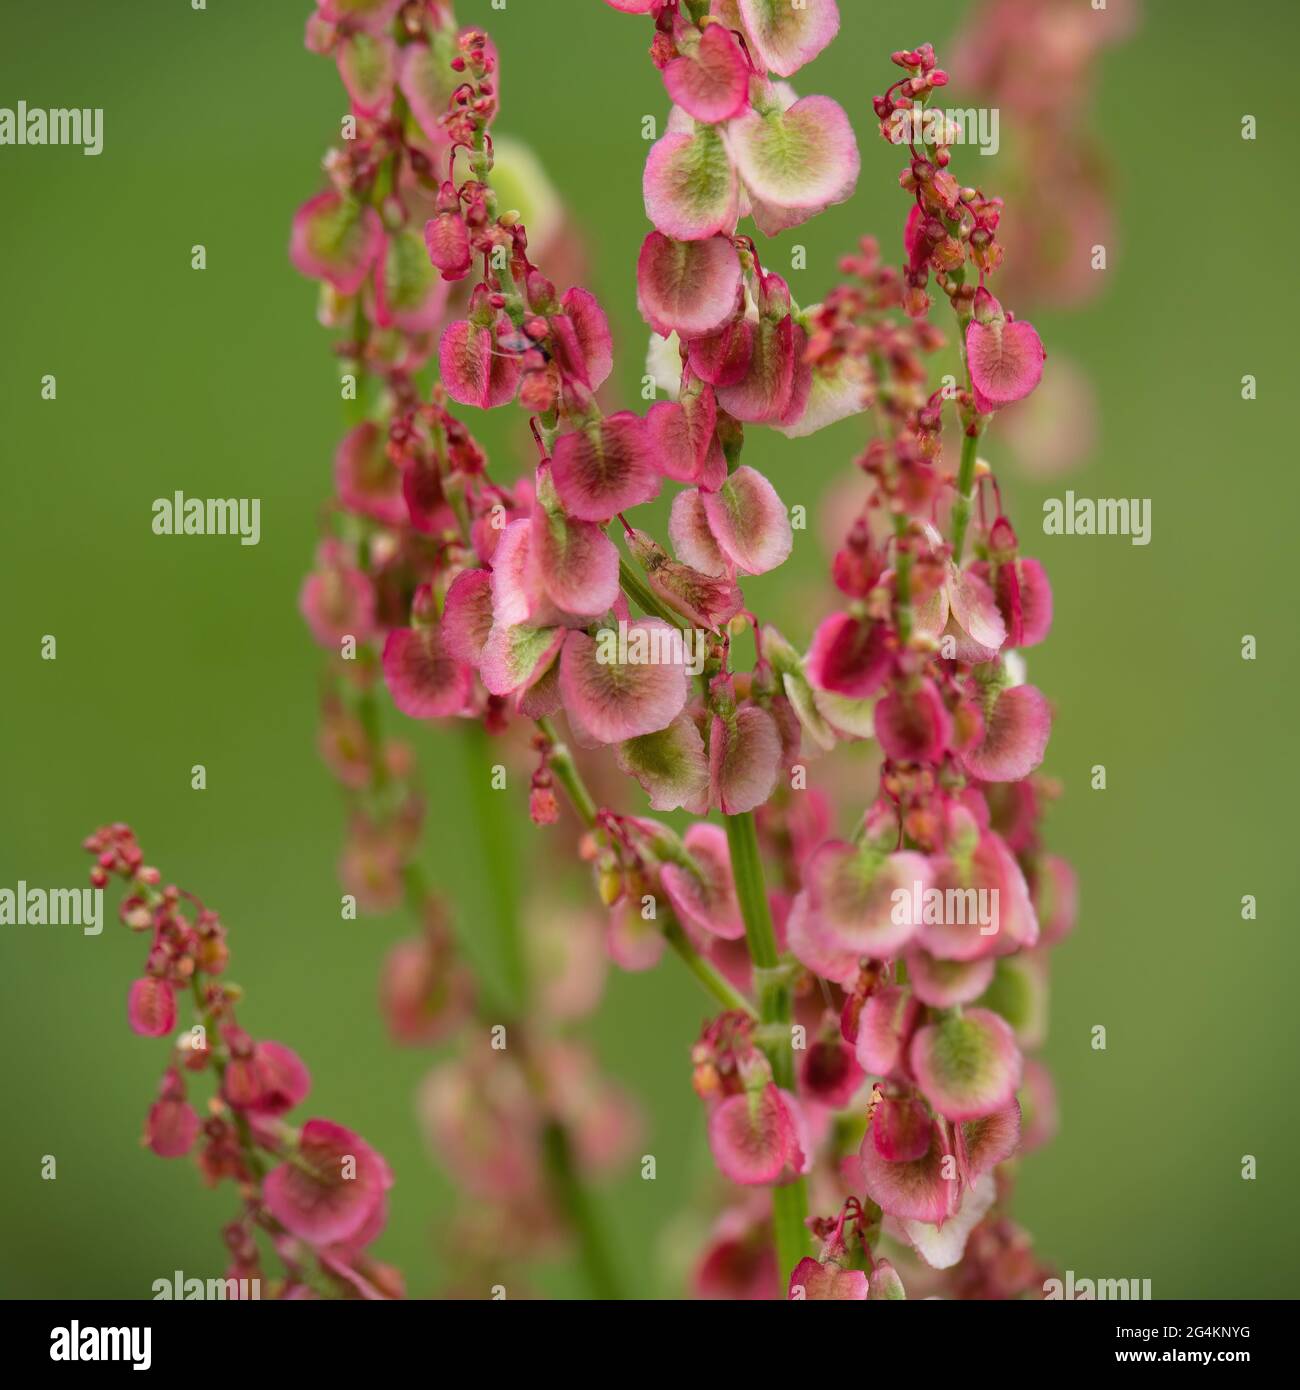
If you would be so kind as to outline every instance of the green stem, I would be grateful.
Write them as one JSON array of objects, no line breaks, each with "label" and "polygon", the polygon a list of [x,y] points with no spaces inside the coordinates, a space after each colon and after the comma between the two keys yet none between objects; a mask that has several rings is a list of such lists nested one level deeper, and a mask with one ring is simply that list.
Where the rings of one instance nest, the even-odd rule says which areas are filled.
[{"label": "green stem", "polygon": [[[475,724],[467,744],[470,751],[470,777],[481,842],[486,850],[496,926],[510,987],[510,997],[515,1001],[512,1031],[518,1031],[530,1012],[529,975],[520,917],[519,895],[514,870],[514,845],[499,809],[503,801],[492,789],[488,772],[492,760],[487,735],[481,724]],[[620,1298],[618,1275],[604,1241],[597,1210],[580,1177],[566,1128],[554,1118],[547,1123],[543,1138],[545,1165],[551,1189],[578,1242],[590,1288],[598,1299]],[[587,798],[594,815],[594,802]]]},{"label": "green stem", "polygon": [[514,871],[515,845],[502,810],[506,799],[492,787],[490,771],[493,759],[488,736],[481,723],[475,722],[468,731],[465,741],[471,802],[474,810],[479,840],[486,862],[484,867],[491,885],[492,911],[512,1013],[525,1015],[528,995],[528,970],[520,919],[518,887]]},{"label": "green stem", "polygon": [[578,1176],[568,1132],[561,1124],[553,1121],[546,1125],[543,1134],[544,1160],[553,1191],[583,1251],[584,1265],[591,1290],[598,1300],[615,1300],[622,1298],[620,1279],[605,1240],[601,1221],[588,1192]]},{"label": "green stem", "polygon": [[[756,830],[751,812],[725,818],[733,875],[755,976],[761,1024],[767,1025],[760,1040],[771,1066],[775,1084],[788,1092],[794,1092],[794,1059],[791,1030],[791,1002],[788,984],[779,966],[775,934],[765,887]],[[773,1190],[773,1220],[779,1269],[782,1286],[797,1263],[808,1254],[806,1181],[802,1178]]]},{"label": "green stem", "polygon": [[559,738],[550,719],[543,717],[537,721],[538,727],[551,744],[547,762],[552,772],[559,780],[577,813],[590,830],[596,827],[598,806],[588,790],[573,760],[569,749]]},{"label": "green stem", "polygon": [[954,501],[952,510],[953,532],[952,546],[954,563],[961,564],[971,508],[971,499],[979,435],[963,434],[962,450],[957,482],[957,496]]},{"label": "green stem", "polygon": [[709,993],[724,1009],[741,1012],[757,1020],[757,1012],[752,1004],[706,959],[699,954],[686,936],[679,922],[674,918],[670,918],[663,927],[663,935],[690,971]]},{"label": "green stem", "polygon": [[[195,973],[191,978],[191,988],[196,1012],[202,1021],[208,1046],[217,1076],[217,1095],[223,1094],[227,1067],[227,1062],[221,1050],[214,1019],[206,1005],[199,974]],[[246,1115],[238,1108],[231,1106],[230,1110],[246,1165],[259,1181],[267,1170],[259,1153]]]},{"label": "green stem", "polygon": [[[690,971],[712,997],[726,1009],[745,1013],[752,1017],[758,1017],[753,1005],[731,985],[716,967],[697,952],[676,920],[670,916],[661,929],[665,938]],[[543,717],[537,721],[539,729],[551,744],[547,759],[550,769],[564,790],[576,812],[589,829],[597,829],[598,807],[574,763],[568,747],[560,740],[550,719]]]}]

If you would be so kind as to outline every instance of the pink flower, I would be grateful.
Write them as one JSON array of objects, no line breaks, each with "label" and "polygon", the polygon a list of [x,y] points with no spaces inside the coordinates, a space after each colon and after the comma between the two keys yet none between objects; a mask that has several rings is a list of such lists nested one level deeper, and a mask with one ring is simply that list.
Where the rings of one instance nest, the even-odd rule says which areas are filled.
[{"label": "pink flower", "polygon": [[401,474],[388,456],[386,436],[374,422],[366,421],[353,428],[341,441],[335,455],[335,484],[339,500],[348,509],[392,527],[403,526],[408,520],[407,506],[403,495]]},{"label": "pink flower", "polygon": [[741,297],[741,265],[734,246],[729,236],[718,235],[690,242],[676,241],[658,231],[651,231],[642,245],[637,268],[637,294],[639,310],[655,332],[664,337],[675,331],[690,340],[719,331],[736,313]]},{"label": "pink flower", "polygon": [[719,574],[730,568],[748,574],[762,574],[784,563],[792,547],[793,537],[787,512],[768,479],[747,465],[741,465],[714,493],[692,488],[679,493],[672,505],[669,531],[679,559],[706,574]]},{"label": "pink flower", "polygon": [[726,833],[720,826],[698,821],[689,828],[683,841],[687,862],[665,864],[661,872],[664,889],[684,928],[701,942],[712,936],[736,940],[744,935],[744,925],[736,897]]},{"label": "pink flower", "polygon": [[708,1138],[714,1158],[724,1176],[738,1183],[749,1185],[774,1183],[788,1168],[800,1173],[807,1162],[801,1148],[793,1098],[770,1082],[762,1088],[730,1096],[715,1107],[709,1117]]},{"label": "pink flower", "polygon": [[158,1100],[150,1107],[145,1130],[145,1139],[151,1151],[163,1158],[182,1157],[190,1152],[199,1129],[199,1117],[192,1107],[186,1102],[184,1084],[176,1067],[169,1067],[164,1075]]},{"label": "pink flower", "polygon": [[866,1301],[868,1297],[868,1276],[863,1271],[846,1269],[832,1261],[822,1262],[805,1256],[795,1267],[790,1276],[787,1296],[789,1300],[848,1301]]},{"label": "pink flower", "polygon": [[301,206],[294,219],[289,257],[297,269],[313,278],[327,280],[341,295],[353,295],[359,290],[382,251],[384,243],[383,228],[376,209],[332,190],[317,195]]},{"label": "pink flower", "polygon": [[454,1033],[468,1016],[473,995],[472,975],[456,959],[449,936],[444,932],[428,932],[422,936],[400,942],[389,950],[383,965],[380,988],[381,1008],[394,1041],[408,1045],[430,1045]]},{"label": "pink flower", "polygon": [[130,988],[128,998],[128,1021],[133,1032],[144,1037],[161,1037],[170,1033],[175,1026],[177,1014],[174,989],[168,981],[149,974],[134,981]]},{"label": "pink flower", "polygon": [[354,1132],[324,1119],[311,1119],[303,1127],[292,1155],[272,1170],[265,1178],[263,1196],[270,1213],[289,1231],[313,1245],[329,1245],[350,1239],[363,1229],[384,1201],[384,1194],[392,1185],[392,1175],[382,1157]]},{"label": "pink flower", "polygon": [[1029,396],[1041,379],[1045,355],[1039,335],[1028,322],[1014,320],[1005,314],[997,300],[982,287],[976,294],[973,317],[966,329],[966,349],[977,408],[984,414]]},{"label": "pink flower", "polygon": [[921,1028],[912,1040],[909,1052],[910,1064],[929,1102],[949,1120],[972,1120],[982,1118],[1008,1105],[1021,1081],[1022,1060],[1011,1030],[1004,1020],[990,1010],[973,1008]]},{"label": "pink flower", "polygon": [[373,586],[368,576],[349,562],[342,547],[334,542],[326,542],[319,548],[316,569],[304,580],[299,599],[300,609],[315,639],[320,645],[337,651],[342,638],[350,636],[360,643],[370,639],[375,627],[375,600]]},{"label": "pink flower", "polygon": [[738,115],[747,103],[750,69],[743,52],[732,33],[723,24],[711,24],[700,33],[691,26],[685,27],[678,44],[679,56],[670,61],[662,73],[665,86],[673,102],[697,121],[716,124]]}]

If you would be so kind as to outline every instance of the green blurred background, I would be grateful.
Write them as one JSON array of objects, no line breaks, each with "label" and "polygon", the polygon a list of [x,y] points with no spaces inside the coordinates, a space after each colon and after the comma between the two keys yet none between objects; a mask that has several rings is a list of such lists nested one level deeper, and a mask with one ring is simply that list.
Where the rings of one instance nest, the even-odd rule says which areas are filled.
[{"label": "green blurred background", "polygon": [[[318,655],[295,604],[341,424],[330,341],[314,320],[315,290],[285,259],[290,214],[319,184],[318,162],[344,109],[334,66],[302,49],[306,3],[61,0],[56,25],[42,7],[5,0],[0,105],[105,107],[105,152],[2,147],[0,629],[4,654],[0,886],[83,883],[82,835],[110,818],[133,823],[152,862],[219,908],[228,923],[247,1027],[298,1048],[315,1078],[309,1110],[354,1126],[390,1158],[398,1180],[379,1254],[403,1267],[414,1296],[439,1287],[432,1236],[456,1197],[418,1137],[412,1095],[430,1057],[390,1046],[375,1005],[377,967],[404,919],[338,920],[341,803],[315,752]],[[1024,1165],[1017,1208],[1043,1256],[1086,1277],[1150,1277],[1156,1296],[1291,1296],[1296,1268],[1295,984],[1294,715],[1294,387],[1285,375],[1297,306],[1282,248],[1297,214],[1286,121],[1298,14],[1291,0],[1150,2],[1139,35],[1102,60],[1095,123],[1113,163],[1119,227],[1103,294],[1079,311],[1034,314],[1048,347],[1080,363],[1099,392],[1098,445],[1084,468],[1058,482],[1003,475],[1008,509],[1056,588],[1056,627],[1031,670],[1058,710],[1046,768],[1066,784],[1048,831],[1084,885],[1080,929],[1056,954],[1050,1045],[1064,1122],[1056,1143]],[[166,1047],[128,1033],[123,1002],[143,945],[111,921],[99,939],[53,928],[0,928],[0,1294],[144,1297],[161,1274],[217,1274],[231,1192],[206,1192],[186,1163],[162,1163],[137,1146]],[[634,304],[633,263],[642,234],[640,118],[666,109],[646,48],[649,27],[590,0],[462,0],[461,21],[489,24],[502,54],[503,129],[531,141],[588,241],[589,282],[611,313],[625,399],[635,405],[646,336]],[[600,1198],[627,1284],[640,1296],[676,1295],[699,1222],[678,1215],[708,1187],[710,1165],[686,1055],[708,1003],[670,959],[650,976],[615,975],[589,1033],[611,1071],[644,1100],[659,1180],[641,1182],[635,1163]],[[787,237],[809,248],[793,292],[813,303],[835,279],[835,257],[873,230],[895,258],[905,202],[895,185],[899,157],[875,138],[867,100],[891,80],[890,50],[953,35],[963,0],[885,6],[841,0],[842,36],[797,82],[838,98],[858,128],[864,166],[856,197]],[[465,811],[468,759],[455,735],[409,727],[432,795],[423,859],[488,970],[489,874]],[[755,430],[749,456],[789,502],[813,503],[862,443],[860,420],[792,444]],[[1064,490],[1153,499],[1153,543],[1039,536],[1040,501]],[[151,500],[174,492],[262,498],[262,544],[152,536]],[[783,576],[753,585],[754,604],[800,641],[806,639],[809,583],[824,563],[810,530]],[[519,412],[499,412],[480,432],[502,474],[517,469]],[[559,1260],[535,1279],[546,1293],[580,1294],[578,1273]],[[518,855],[559,845],[528,826],[517,782]],[[1259,400],[1239,399],[1245,372],[1259,376]],[[57,374],[57,402],[39,399],[42,374]],[[1088,789],[1092,764],[1107,765],[1108,790]],[[1242,114],[1258,116],[1259,140],[1240,139]],[[1241,661],[1242,634],[1258,637],[1259,660]],[[1259,920],[1240,920],[1244,893],[1258,896]],[[57,1156],[58,1180],[41,1181],[41,1155]],[[195,762],[207,765],[208,790],[189,789]],[[45,633],[58,637],[57,661],[39,659]],[[196,242],[207,245],[207,271],[189,269]],[[1108,1051],[1089,1047],[1094,1024],[1107,1026]],[[1241,1180],[1242,1155],[1258,1157],[1258,1179]]]}]

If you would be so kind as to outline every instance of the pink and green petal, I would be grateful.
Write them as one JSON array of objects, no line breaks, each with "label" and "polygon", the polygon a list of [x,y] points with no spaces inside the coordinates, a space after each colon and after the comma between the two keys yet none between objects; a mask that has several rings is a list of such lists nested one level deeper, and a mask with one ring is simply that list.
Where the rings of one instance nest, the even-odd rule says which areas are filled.
[{"label": "pink and green petal", "polygon": [[815,633],[806,659],[805,668],[810,683],[817,689],[834,692],[857,700],[872,696],[879,690],[894,663],[887,625],[841,612],[832,615],[822,622]]},{"label": "pink and green petal", "polygon": [[888,1215],[900,1220],[913,1220],[936,1224],[946,1221],[956,1211],[959,1199],[959,1186],[955,1173],[950,1178],[944,1175],[944,1161],[952,1152],[943,1124],[930,1122],[928,1144],[923,1154],[916,1159],[895,1161],[882,1157],[875,1144],[873,1119],[860,1148],[861,1175],[866,1195]]},{"label": "pink and green petal", "polygon": [[792,1301],[866,1301],[868,1297],[868,1277],[863,1271],[846,1269],[830,1261],[823,1263],[806,1256],[795,1267],[790,1276],[787,1298]]},{"label": "pink and green petal", "polygon": [[793,6],[789,0],[738,0],[738,8],[756,57],[768,70],[787,78],[819,55],[838,33],[840,20],[835,0],[804,0],[803,5]]},{"label": "pink and green petal", "polygon": [[829,841],[818,847],[804,864],[804,879],[828,940],[838,948],[879,959],[893,958],[912,938],[920,924],[913,920],[914,886],[922,891],[930,885],[931,871],[927,857],[909,850],[886,856],[871,846],[855,846],[842,841]]},{"label": "pink and green petal", "polygon": [[1041,764],[1051,732],[1051,711],[1047,700],[1035,686],[1021,685],[1005,688],[999,693],[991,710],[986,713],[983,741],[961,755],[964,766],[971,775],[985,782],[1019,781]]},{"label": "pink and green petal", "polygon": [[860,1014],[856,1051],[858,1062],[869,1075],[887,1077],[901,1070],[909,1042],[921,1014],[921,1006],[911,991],[899,986],[885,986],[871,994]]},{"label": "pink and green petal", "polygon": [[738,255],[730,237],[720,235],[694,241],[674,240],[658,231],[651,231],[642,246],[637,265],[637,301],[643,317],[657,333],[664,337],[675,331],[688,340],[717,332],[736,312],[741,290],[741,269]]},{"label": "pink and green petal", "polygon": [[327,281],[342,295],[353,295],[360,289],[383,248],[384,237],[382,224],[376,209],[329,190],[301,205],[294,217],[289,255],[295,267],[306,276]]},{"label": "pink and green petal", "polygon": [[565,639],[565,629],[502,624],[498,622],[493,628],[483,649],[480,673],[484,685],[490,693],[503,696],[526,690],[540,680],[555,661]]},{"label": "pink and green petal", "polygon": [[735,891],[726,832],[719,826],[706,822],[697,822],[685,833],[684,842],[694,867],[672,862],[665,864],[661,872],[663,886],[683,926],[699,940],[706,941],[711,935],[734,941],[744,936],[745,930]]},{"label": "pink and green petal", "polygon": [[477,667],[493,623],[491,572],[483,569],[469,569],[458,574],[447,590],[441,619],[443,643],[448,655],[457,660]]},{"label": "pink and green petal", "polygon": [[372,421],[366,421],[356,426],[346,434],[335,452],[334,475],[337,494],[344,507],[359,515],[367,516],[387,526],[400,527],[406,524],[409,515],[402,485],[402,475],[387,455],[387,433]]},{"label": "pink and green petal", "polygon": [[695,388],[684,391],[677,401],[660,401],[651,407],[646,418],[648,441],[658,467],[668,478],[698,484],[716,446],[715,433],[717,410],[714,389],[706,383],[696,383]]},{"label": "pink and green petal", "polygon": [[412,718],[422,719],[443,717],[459,713],[466,705],[472,685],[470,668],[452,658],[446,651],[439,627],[391,628],[386,638],[382,659],[385,681],[398,709]]},{"label": "pink and green petal", "polygon": [[584,731],[599,743],[618,743],[666,728],[685,707],[690,682],[681,659],[634,661],[635,643],[644,642],[652,656],[657,645],[661,656],[681,657],[679,634],[661,619],[645,618],[626,624],[629,661],[602,660],[611,644],[595,641],[584,632],[570,631],[561,656],[560,685],[565,707],[578,721]]},{"label": "pink and green petal", "polygon": [[[778,422],[790,404],[802,330],[797,333],[793,317],[788,314],[777,322],[764,317],[750,329],[747,344],[749,351],[744,373],[733,385],[714,380],[719,405],[736,419],[750,423]],[[692,356],[692,367],[709,380],[707,364],[697,368]]]},{"label": "pink and green petal", "polygon": [[783,563],[792,548],[793,536],[787,511],[771,484],[763,475],[747,465],[741,465],[726,480],[718,491],[702,494],[702,504],[709,529],[723,555],[744,573],[755,575],[767,572]]},{"label": "pink and green petal", "polygon": [[356,1134],[330,1121],[312,1118],[300,1130],[294,1161],[285,1160],[267,1175],[262,1193],[271,1215],[292,1234],[316,1246],[335,1244],[353,1238],[366,1226],[393,1180],[391,1173],[381,1156]]},{"label": "pink and green petal", "polygon": [[374,35],[361,30],[345,36],[336,47],[336,58],[340,76],[349,95],[355,115],[374,119],[386,114],[391,103],[397,72],[397,51],[392,39],[385,35]]},{"label": "pink and green petal", "polygon": [[451,53],[445,52],[436,44],[411,43],[402,48],[399,63],[398,84],[417,123],[426,138],[438,144],[448,139],[443,117],[448,114],[450,101],[461,77],[450,68]]},{"label": "pink and green petal", "polygon": [[853,129],[843,109],[828,96],[807,96],[784,111],[777,105],[760,112],[751,108],[727,126],[729,147],[748,192],[763,203],[782,209],[818,209],[847,200],[856,185],[860,161]]},{"label": "pink and green petal", "polygon": [[618,512],[652,499],[659,492],[660,480],[649,445],[644,420],[630,412],[620,412],[559,436],[555,443],[552,460],[552,477],[564,509],[578,520],[604,522]]},{"label": "pink and green petal", "polygon": [[459,403],[486,409],[505,404],[514,398],[522,372],[522,361],[518,355],[498,350],[492,329],[472,324],[469,320],[458,320],[447,326],[439,343],[439,368],[443,384],[451,397]]},{"label": "pink and green petal", "polygon": [[539,469],[537,498],[534,503],[529,536],[529,560],[536,581],[561,611],[583,617],[598,617],[607,613],[619,595],[619,558],[617,548],[600,527],[591,522],[571,519],[560,507],[546,469]]},{"label": "pink and green petal", "polygon": [[918,1030],[908,1051],[912,1070],[931,1105],[948,1119],[956,1121],[979,1119],[1009,1104],[1021,1080],[1022,1059],[1010,1027],[1000,1016],[986,1009],[969,1009],[959,1016],[951,1015]]},{"label": "pink and green petal", "polygon": [[950,570],[948,588],[951,617],[976,646],[975,654],[967,655],[958,649],[958,660],[977,662],[991,660],[1006,640],[1006,627],[991,587],[977,574],[959,570],[954,565]]},{"label": "pink and green petal", "polygon": [[944,1009],[973,1002],[982,995],[994,977],[995,961],[991,955],[967,961],[940,959],[921,949],[915,949],[906,956],[909,982],[919,1000],[932,1007]]},{"label": "pink and green petal", "polygon": [[670,513],[669,534],[679,560],[706,575],[719,577],[728,571],[729,565],[710,528],[701,490],[696,487],[680,492],[673,500]]},{"label": "pink and green petal", "polygon": [[763,804],[771,795],[780,772],[782,745],[775,721],[764,708],[746,703],[738,709],[730,721],[715,715],[710,732],[709,757],[710,801],[728,815],[742,814]]},{"label": "pink and green petal", "polygon": [[857,952],[844,950],[831,941],[817,912],[811,907],[808,893],[805,889],[795,896],[787,920],[787,931],[789,948],[797,960],[815,975],[845,987],[851,987],[859,972],[861,958]]},{"label": "pink and green petal", "polygon": [[592,391],[597,390],[609,376],[613,365],[613,344],[607,316],[594,295],[580,287],[572,287],[561,297],[561,306],[572,324],[586,365],[587,383]]},{"label": "pink and green petal", "polygon": [[801,1167],[802,1159],[795,1123],[783,1094],[773,1084],[769,1083],[760,1090],[731,1096],[716,1106],[709,1117],[708,1138],[715,1161],[723,1175],[732,1181],[747,1185],[773,1184],[789,1165]]},{"label": "pink and green petal", "polygon": [[661,812],[683,808],[693,814],[702,814],[707,810],[709,787],[709,762],[703,739],[693,719],[683,712],[663,729],[625,741],[618,746],[617,761],[620,770],[636,779],[648,794],[650,807]]},{"label": "pink and green petal", "polygon": [[734,231],[738,215],[738,180],[720,132],[709,125],[698,125],[692,133],[666,133],[651,148],[643,171],[643,191],[646,213],[656,229],[666,236],[682,241],[695,241]]},{"label": "pink and green petal", "polygon": [[891,689],[877,704],[875,711],[875,734],[885,755],[895,762],[936,763],[943,757],[952,735],[952,720],[934,683],[923,677],[915,686]]},{"label": "pink and green petal", "polygon": [[440,320],[446,306],[448,291],[447,285],[430,261],[424,237],[408,227],[389,236],[376,273],[376,320],[381,327],[395,327],[406,333],[419,334],[431,332]]},{"label": "pink and green petal", "polygon": [[683,48],[679,56],[668,63],[663,72],[665,86],[672,101],[685,112],[697,120],[711,124],[726,121],[738,115],[747,103],[750,72],[749,65],[737,41],[724,25],[712,24],[704,30],[693,50]]}]

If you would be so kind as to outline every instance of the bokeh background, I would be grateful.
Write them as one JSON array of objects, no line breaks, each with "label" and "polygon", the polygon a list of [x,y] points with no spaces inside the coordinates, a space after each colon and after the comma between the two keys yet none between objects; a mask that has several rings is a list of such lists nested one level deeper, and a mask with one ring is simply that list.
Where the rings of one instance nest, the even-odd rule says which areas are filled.
[{"label": "bokeh background", "polygon": [[[304,2],[61,0],[57,25],[40,7],[4,0],[0,104],[103,106],[105,152],[0,147],[0,649],[1,885],[84,883],[83,834],[110,818],[133,823],[152,862],[219,908],[228,923],[247,1027],[298,1048],[315,1077],[310,1110],[354,1126],[389,1157],[398,1178],[379,1254],[404,1268],[412,1295],[435,1293],[441,1277],[432,1239],[456,1197],[419,1138],[412,1095],[431,1058],[389,1044],[374,1001],[383,952],[409,928],[400,917],[340,922],[335,871],[344,816],[315,747],[318,658],[295,607],[341,423],[329,339],[314,321],[315,289],[286,262],[289,217],[313,190],[343,107],[334,66],[303,51]],[[1031,666],[1058,709],[1046,768],[1066,785],[1048,831],[1083,880],[1081,925],[1056,955],[1050,1061],[1064,1117],[1057,1142],[1023,1166],[1017,1209],[1043,1256],[1085,1277],[1150,1277],[1156,1297],[1293,1296],[1296,1285],[1296,970],[1294,543],[1300,500],[1294,457],[1291,86],[1298,14],[1291,0],[1148,0],[1142,31],[1102,60],[1094,123],[1110,161],[1119,226],[1100,294],[1079,311],[1034,314],[1049,350],[1074,359],[1099,395],[1095,449],[1067,480],[1028,478],[988,444],[1027,548],[1047,561],[1056,593],[1056,629]],[[0,928],[0,1294],[146,1297],[158,1276],[217,1274],[231,1197],[137,1147],[166,1048],[128,1033],[123,1004],[142,944],[112,921],[98,939],[58,928]],[[636,405],[646,334],[634,307],[633,265],[642,234],[640,119],[665,113],[644,23],[589,0],[461,0],[461,20],[490,24],[502,55],[505,130],[529,139],[587,240],[588,282],[611,313],[624,399]],[[652,976],[614,976],[587,1036],[644,1106],[659,1179],[643,1183],[634,1164],[599,1197],[626,1284],[642,1297],[679,1294],[711,1171],[686,1056],[708,1004],[670,958]],[[896,258],[905,203],[895,184],[899,157],[875,138],[868,99],[892,79],[888,52],[929,39],[944,53],[964,0],[888,6],[841,0],[842,36],[798,81],[846,107],[864,153],[857,196],[778,242],[809,248],[793,292],[813,303],[835,279],[835,258],[872,230]],[[454,733],[411,728],[431,794],[423,863],[453,901],[469,953],[491,973],[489,876],[466,811],[469,759]],[[790,445],[756,430],[749,453],[788,501],[813,504],[862,444],[860,420]],[[154,537],[150,502],[174,492],[262,498],[262,544]],[[1069,485],[1082,495],[1151,497],[1153,542],[1039,536],[1041,502]],[[798,641],[807,637],[809,587],[825,561],[810,530],[780,578],[754,584],[753,602]],[[513,860],[530,898],[538,897],[537,853],[555,845],[528,825],[517,781]],[[519,412],[501,412],[479,431],[501,473],[517,468]],[[580,1295],[579,1274],[561,1258],[532,1277],[544,1293]],[[42,374],[57,374],[57,402],[39,399]],[[208,270],[190,270],[190,245],[207,245]],[[1241,401],[1242,374],[1258,376],[1259,399]],[[1106,764],[1108,789],[1089,790],[1092,764]],[[58,1157],[57,1181],[40,1180],[41,1155]],[[580,874],[556,906],[586,900]],[[1258,661],[1240,659],[1244,633],[1258,637]],[[57,636],[57,661],[40,660],[42,635]],[[1241,921],[1245,893],[1258,896],[1258,921]],[[189,789],[195,762],[207,765],[208,789]],[[1245,113],[1259,120],[1254,144],[1239,137]],[[1108,1050],[1090,1048],[1094,1024],[1107,1026]],[[1244,1154],[1258,1157],[1257,1180],[1241,1180]]]}]

